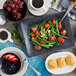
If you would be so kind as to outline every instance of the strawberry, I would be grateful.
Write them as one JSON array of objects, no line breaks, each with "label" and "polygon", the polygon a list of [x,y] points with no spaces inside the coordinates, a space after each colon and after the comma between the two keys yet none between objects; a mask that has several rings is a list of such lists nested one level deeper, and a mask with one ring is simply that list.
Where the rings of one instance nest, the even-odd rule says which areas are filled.
[{"label": "strawberry", "polygon": [[13,55],[11,54],[6,54],[8,55],[4,55],[3,58],[6,59],[7,59],[11,56]]},{"label": "strawberry", "polygon": [[7,60],[11,61],[11,59],[17,57],[14,55],[10,56],[9,56]]},{"label": "strawberry", "polygon": [[12,61],[13,62],[17,62],[18,60],[18,58],[12,58],[11,62]]}]

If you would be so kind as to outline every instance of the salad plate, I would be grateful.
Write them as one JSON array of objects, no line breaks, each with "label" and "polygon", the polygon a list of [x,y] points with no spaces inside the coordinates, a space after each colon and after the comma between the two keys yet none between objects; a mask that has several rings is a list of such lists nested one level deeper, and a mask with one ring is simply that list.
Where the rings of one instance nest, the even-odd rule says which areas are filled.
[{"label": "salad plate", "polygon": [[27,52],[28,52],[28,56],[40,55],[41,54],[54,52],[58,50],[69,48],[73,47],[74,45],[74,40],[72,34],[69,20],[68,16],[66,17],[62,23],[62,27],[66,29],[68,33],[67,34],[66,36],[70,39],[66,39],[64,44],[60,44],[59,46],[55,45],[53,47],[46,49],[48,48],[43,48],[39,51],[36,51],[31,43],[30,36],[28,35],[28,31],[31,26],[36,24],[40,24],[42,22],[46,20],[46,21],[55,19],[59,21],[61,20],[65,13],[66,12],[59,12],[61,13],[52,14],[44,16],[33,18],[34,19],[24,20],[25,21],[21,22],[21,26],[24,38]]}]

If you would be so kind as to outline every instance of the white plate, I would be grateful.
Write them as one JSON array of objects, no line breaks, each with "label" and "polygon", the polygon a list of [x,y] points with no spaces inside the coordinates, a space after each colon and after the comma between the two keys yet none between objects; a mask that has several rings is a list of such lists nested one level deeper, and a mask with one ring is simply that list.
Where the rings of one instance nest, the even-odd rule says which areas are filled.
[{"label": "white plate", "polygon": [[[45,62],[45,66],[48,71],[53,74],[64,74],[72,72],[76,67],[76,59],[74,54],[69,52],[61,52],[57,53],[54,53],[47,57],[47,58]],[[60,57],[64,57],[64,58],[70,55],[73,56],[74,60],[75,58],[75,64],[73,66],[69,66],[67,65],[63,68],[58,68],[51,70],[53,69],[49,69],[48,65],[48,61],[51,59],[56,59]]]},{"label": "white plate", "polygon": [[28,2],[28,10],[29,10],[31,14],[38,16],[40,16],[46,14],[49,9],[49,8],[51,4],[52,0],[48,0],[50,1],[47,0],[47,1],[46,5],[44,6],[48,9],[46,10],[42,9],[40,10],[36,10],[31,7],[29,1]]},{"label": "white plate", "polygon": [[[14,47],[6,47],[8,48],[4,48],[4,49],[0,51],[0,58],[3,54],[11,52],[15,52],[19,54],[21,57],[21,61],[22,61],[26,58],[27,59],[26,55],[19,49]],[[24,61],[26,62],[23,62],[21,68],[18,73],[11,75],[4,74],[0,69],[0,75],[3,76],[23,76],[25,73],[27,69],[28,65],[28,61]]]},{"label": "white plate", "polygon": [[6,0],[0,0],[0,9],[3,9],[3,4],[4,4]]}]

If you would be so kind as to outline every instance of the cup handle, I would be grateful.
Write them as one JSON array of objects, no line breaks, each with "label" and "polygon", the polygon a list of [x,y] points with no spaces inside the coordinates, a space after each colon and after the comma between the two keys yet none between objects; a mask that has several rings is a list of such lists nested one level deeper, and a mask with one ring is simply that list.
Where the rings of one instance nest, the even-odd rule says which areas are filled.
[{"label": "cup handle", "polygon": [[8,40],[13,43],[13,40],[11,39]]}]

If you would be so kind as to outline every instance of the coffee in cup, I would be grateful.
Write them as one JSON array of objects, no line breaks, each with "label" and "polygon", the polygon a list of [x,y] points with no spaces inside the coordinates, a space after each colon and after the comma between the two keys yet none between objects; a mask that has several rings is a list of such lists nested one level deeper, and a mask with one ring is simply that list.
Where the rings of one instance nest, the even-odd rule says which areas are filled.
[{"label": "coffee in cup", "polygon": [[11,34],[7,29],[1,28],[0,29],[0,42],[3,43],[8,41],[13,42],[13,40],[11,38]]},{"label": "coffee in cup", "polygon": [[29,0],[30,4],[31,7],[36,10],[41,10],[42,9],[47,10],[45,6],[47,0]]},{"label": "coffee in cup", "polygon": [[44,2],[43,0],[32,0],[32,5],[36,8],[41,8],[43,6]]}]

